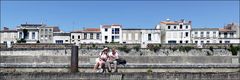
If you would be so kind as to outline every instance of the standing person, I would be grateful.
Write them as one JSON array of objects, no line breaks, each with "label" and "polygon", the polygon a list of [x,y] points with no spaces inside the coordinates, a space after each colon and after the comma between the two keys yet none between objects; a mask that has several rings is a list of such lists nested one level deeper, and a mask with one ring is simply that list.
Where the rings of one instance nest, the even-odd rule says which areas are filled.
[{"label": "standing person", "polygon": [[112,48],[112,52],[109,53],[109,57],[106,63],[107,64],[107,68],[110,73],[111,71],[111,64],[115,65],[114,66],[114,72],[117,72],[117,63],[116,59],[120,58],[117,56],[119,55],[115,48]]},{"label": "standing person", "polygon": [[98,69],[102,69],[102,68],[107,60],[108,59],[108,55],[109,49],[108,48],[104,48],[99,54],[99,56],[96,60],[96,63],[94,67],[94,72],[96,72],[97,67]]}]

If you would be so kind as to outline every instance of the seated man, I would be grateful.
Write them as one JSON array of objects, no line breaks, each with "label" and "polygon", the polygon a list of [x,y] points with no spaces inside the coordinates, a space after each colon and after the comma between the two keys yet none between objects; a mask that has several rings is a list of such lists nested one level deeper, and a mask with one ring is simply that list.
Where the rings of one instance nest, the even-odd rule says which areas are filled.
[{"label": "seated man", "polygon": [[111,64],[115,65],[114,66],[114,72],[117,72],[117,63],[116,59],[120,58],[118,56],[117,50],[116,52],[115,48],[112,48],[112,52],[109,53],[109,55],[108,59],[106,63],[108,71],[111,72]]}]

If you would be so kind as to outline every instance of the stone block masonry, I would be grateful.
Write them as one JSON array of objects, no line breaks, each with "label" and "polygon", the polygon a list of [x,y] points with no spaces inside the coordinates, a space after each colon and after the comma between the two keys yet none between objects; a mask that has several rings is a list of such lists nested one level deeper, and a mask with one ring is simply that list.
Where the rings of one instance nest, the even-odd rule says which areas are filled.
[{"label": "stone block masonry", "polygon": [[106,74],[98,73],[52,73],[41,73],[35,72],[33,73],[0,73],[1,76],[0,77],[1,80],[39,80],[37,79],[46,80],[53,80],[51,79],[58,80],[114,80],[112,76],[117,76],[119,77],[114,77],[122,80],[239,80],[240,78],[240,73],[238,72],[219,72],[215,73],[209,72],[205,73],[199,72],[194,73],[184,72],[163,72],[165,73],[157,72],[159,73],[152,72],[136,73],[138,72],[126,73],[104,73]]}]

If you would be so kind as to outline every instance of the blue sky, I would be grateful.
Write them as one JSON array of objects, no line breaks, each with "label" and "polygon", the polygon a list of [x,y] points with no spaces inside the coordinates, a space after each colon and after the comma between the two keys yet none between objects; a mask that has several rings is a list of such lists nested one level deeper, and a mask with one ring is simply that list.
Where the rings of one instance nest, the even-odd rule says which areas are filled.
[{"label": "blue sky", "polygon": [[67,32],[72,30],[81,29],[84,27],[98,27],[102,24],[122,24],[124,28],[154,28],[159,22],[167,19],[168,18],[172,20],[177,20],[182,19],[191,20],[194,28],[199,27],[223,27],[225,24],[233,22],[239,23],[239,1],[1,1],[1,27],[6,26],[12,29],[16,28],[17,25],[28,22],[29,23],[39,23],[43,22],[49,25],[54,25],[59,26],[62,30]]}]

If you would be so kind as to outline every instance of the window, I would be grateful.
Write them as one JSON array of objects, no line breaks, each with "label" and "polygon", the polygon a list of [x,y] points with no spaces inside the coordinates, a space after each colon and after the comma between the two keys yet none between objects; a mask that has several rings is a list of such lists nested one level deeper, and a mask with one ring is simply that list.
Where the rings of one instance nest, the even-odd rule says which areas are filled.
[{"label": "window", "polygon": [[99,39],[100,38],[100,34],[98,33],[97,32],[96,39]]},{"label": "window", "polygon": [[7,44],[7,41],[2,42],[5,44]]},{"label": "window", "polygon": [[213,34],[216,34],[216,32],[213,32]]},{"label": "window", "polygon": [[105,32],[109,31],[108,30],[108,28],[105,28]]},{"label": "window", "polygon": [[224,38],[227,38],[227,33],[225,32],[224,34]]},{"label": "window", "polygon": [[55,43],[58,44],[63,44],[63,40],[56,40]]},{"label": "window", "polygon": [[201,41],[201,43],[204,43],[204,41]]},{"label": "window", "polygon": [[109,39],[108,38],[108,36],[105,36],[105,40]]},{"label": "window", "polygon": [[44,35],[41,35],[41,39],[43,36]]},{"label": "window", "polygon": [[21,40],[22,36],[22,32],[19,33],[19,37]]},{"label": "window", "polygon": [[230,32],[230,36],[232,39],[234,34],[232,32],[231,34]]},{"label": "window", "polygon": [[48,32],[48,29],[45,29],[45,34],[49,33]]},{"label": "window", "polygon": [[219,43],[222,43],[222,41],[219,41]]},{"label": "window", "polygon": [[225,41],[225,43],[230,43],[230,41]]},{"label": "window", "polygon": [[51,37],[51,35],[48,36]]},{"label": "window", "polygon": [[78,39],[80,39],[80,35],[78,35]]},{"label": "window", "polygon": [[115,34],[119,34],[119,28],[115,28]]},{"label": "window", "polygon": [[65,42],[68,42],[68,40],[65,40]]},{"label": "window", "polygon": [[171,40],[167,42],[170,44],[175,44],[177,42],[175,40]]},{"label": "window", "polygon": [[44,36],[47,37],[47,35]]},{"label": "window", "polygon": [[198,33],[199,32],[195,32],[196,36]]},{"label": "window", "polygon": [[213,36],[215,39],[216,35],[216,32],[213,32]]},{"label": "window", "polygon": [[138,40],[138,33],[135,33],[135,40]]},{"label": "window", "polygon": [[52,30],[53,29],[49,29],[50,33]]},{"label": "window", "polygon": [[195,34],[195,38],[196,37],[198,36],[198,32],[193,33]]},{"label": "window", "polygon": [[170,26],[168,26],[168,29],[170,29]]},{"label": "window", "polygon": [[187,33],[186,31],[185,36],[188,37],[188,32]]},{"label": "window", "polygon": [[179,42],[182,43],[182,40]]},{"label": "window", "polygon": [[132,33],[129,33],[128,36],[128,40],[132,40]]},{"label": "window", "polygon": [[90,33],[90,39],[93,39],[93,33]]},{"label": "window", "polygon": [[113,35],[112,37],[112,42],[114,42],[114,38],[115,39]]},{"label": "window", "polygon": [[29,32],[27,32],[27,34],[25,38],[28,39],[29,39]]},{"label": "window", "polygon": [[188,29],[188,26],[186,26],[186,29]]},{"label": "window", "polygon": [[35,32],[32,32],[32,39],[35,39]]},{"label": "window", "polygon": [[112,32],[112,34],[115,34],[114,29],[113,27]]},{"label": "window", "polygon": [[207,41],[207,43],[210,43],[210,41]]},{"label": "window", "polygon": [[187,43],[188,43],[188,39],[187,41],[184,42]]},{"label": "window", "polygon": [[201,32],[201,37],[203,37],[204,33],[205,32]]},{"label": "window", "polygon": [[174,26],[174,29],[176,29],[176,26]]},{"label": "window", "polygon": [[207,32],[207,34],[210,34],[210,32]]},{"label": "window", "polygon": [[123,33],[123,41],[126,41],[127,35],[126,33]]},{"label": "window", "polygon": [[72,39],[74,39],[74,35],[72,35]]},{"label": "window", "polygon": [[119,39],[119,36],[115,36],[115,39]]},{"label": "window", "polygon": [[182,25],[180,25],[180,29],[182,29]]},{"label": "window", "polygon": [[84,33],[84,39],[87,39],[87,33]]},{"label": "window", "polygon": [[148,41],[149,41],[153,40],[151,38],[151,34],[148,34]]},{"label": "window", "polygon": [[198,43],[198,41],[195,41],[195,43]]},{"label": "window", "polygon": [[207,37],[209,37],[210,32],[207,32],[206,38]]}]

